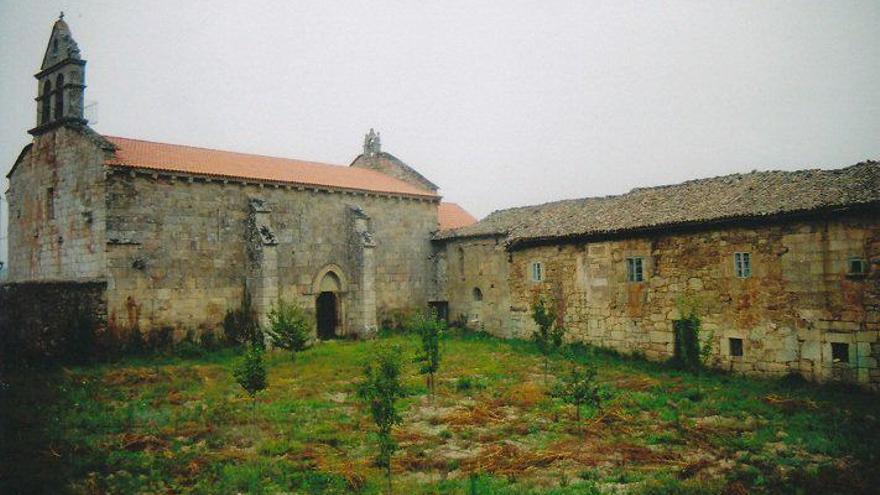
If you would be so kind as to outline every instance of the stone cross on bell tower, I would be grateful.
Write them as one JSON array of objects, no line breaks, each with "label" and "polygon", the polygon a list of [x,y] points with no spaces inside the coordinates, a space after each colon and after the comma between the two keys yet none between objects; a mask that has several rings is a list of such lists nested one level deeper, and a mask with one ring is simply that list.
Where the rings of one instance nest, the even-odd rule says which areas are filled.
[{"label": "stone cross on bell tower", "polygon": [[35,137],[61,125],[70,124],[86,124],[83,114],[83,104],[85,84],[85,67],[86,61],[81,59],[80,52],[62,13],[54,24],[39,72],[34,76],[38,81],[37,112],[37,126],[29,131]]},{"label": "stone cross on bell tower", "polygon": [[378,155],[381,151],[380,135],[371,128],[368,134],[366,134],[364,142],[364,157],[370,157]]}]

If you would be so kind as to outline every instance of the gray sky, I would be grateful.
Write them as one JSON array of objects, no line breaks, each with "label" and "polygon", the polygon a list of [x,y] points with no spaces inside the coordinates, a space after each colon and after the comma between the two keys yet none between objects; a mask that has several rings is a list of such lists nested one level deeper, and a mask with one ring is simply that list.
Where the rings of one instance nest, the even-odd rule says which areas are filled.
[{"label": "gray sky", "polygon": [[99,102],[98,133],[345,164],[360,151],[364,133],[372,126],[382,133],[383,147],[441,186],[443,195],[481,217],[495,209],[565,198],[623,193],[632,188],[756,169],[836,168],[880,156],[880,1],[747,2],[497,1],[426,2],[242,1],[0,1],[0,170],[5,176],[34,126],[37,72],[53,23],[62,9],[87,63],[86,100]]}]

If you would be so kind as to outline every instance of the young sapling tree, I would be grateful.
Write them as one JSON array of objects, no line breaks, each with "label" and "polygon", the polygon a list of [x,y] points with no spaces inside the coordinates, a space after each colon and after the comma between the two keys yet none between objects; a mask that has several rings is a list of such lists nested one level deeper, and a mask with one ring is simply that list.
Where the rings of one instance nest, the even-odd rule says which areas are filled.
[{"label": "young sapling tree", "polygon": [[552,391],[551,395],[562,400],[567,403],[575,406],[576,420],[580,422],[581,414],[581,405],[588,405],[596,408],[600,406],[603,394],[596,382],[597,369],[592,364],[580,365],[573,363],[568,373],[559,378]]},{"label": "young sapling tree", "polygon": [[533,341],[535,342],[544,359],[544,377],[545,385],[549,372],[549,356],[561,347],[565,330],[564,328],[556,324],[556,315],[554,310],[547,304],[543,298],[539,298],[537,302],[532,305],[532,317],[538,327],[532,336]]},{"label": "young sapling tree", "polygon": [[267,387],[267,375],[263,359],[263,351],[261,347],[257,345],[251,344],[247,348],[243,357],[234,364],[233,370],[233,374],[237,382],[248,394],[252,400],[252,408],[253,420],[256,421],[256,395]]},{"label": "young sapling tree", "polygon": [[392,483],[391,459],[397,449],[397,445],[391,434],[394,425],[400,423],[401,418],[396,409],[396,401],[403,396],[403,391],[400,381],[402,363],[401,359],[402,351],[399,346],[379,345],[372,358],[364,367],[364,380],[358,385],[357,394],[361,401],[369,407],[373,421],[377,427],[378,451],[375,461],[377,466],[385,469],[389,493],[391,493]]},{"label": "young sapling tree", "polygon": [[437,318],[436,312],[432,311],[429,313],[423,313],[416,316],[413,323],[413,327],[419,334],[421,341],[421,350],[416,358],[416,362],[421,363],[419,373],[426,375],[426,380],[431,400],[433,400],[435,392],[435,374],[439,369],[441,357],[440,346],[440,340],[445,330],[445,323],[441,320]]}]

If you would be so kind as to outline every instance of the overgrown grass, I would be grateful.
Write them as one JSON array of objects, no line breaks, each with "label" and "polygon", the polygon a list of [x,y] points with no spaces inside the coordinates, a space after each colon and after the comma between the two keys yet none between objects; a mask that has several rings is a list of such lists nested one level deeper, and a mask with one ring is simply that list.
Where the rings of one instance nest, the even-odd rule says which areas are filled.
[{"label": "overgrown grass", "polygon": [[[612,398],[576,423],[573,408],[547,396],[540,355],[530,342],[500,340],[478,333],[454,332],[443,341],[443,358],[432,403],[414,364],[402,374],[407,396],[401,402],[404,421],[394,432],[401,448],[393,460],[397,493],[614,493],[624,488],[627,493],[877,493],[880,403],[877,396],[840,387],[817,386],[794,380],[762,380],[717,373],[692,374],[582,346],[572,348],[569,359],[596,364],[600,381],[612,390]],[[354,395],[362,364],[376,343],[333,341],[302,352],[294,363],[285,352],[267,354],[269,388],[258,397],[257,422],[251,422],[249,403],[229,372],[237,351],[225,349],[199,355],[142,357],[86,367],[6,371],[1,384],[0,493],[133,493],[144,492],[237,493],[381,493],[383,473],[372,465],[371,422]],[[418,338],[397,333],[383,336],[414,356]],[[560,369],[563,358],[556,356],[550,367]]]}]

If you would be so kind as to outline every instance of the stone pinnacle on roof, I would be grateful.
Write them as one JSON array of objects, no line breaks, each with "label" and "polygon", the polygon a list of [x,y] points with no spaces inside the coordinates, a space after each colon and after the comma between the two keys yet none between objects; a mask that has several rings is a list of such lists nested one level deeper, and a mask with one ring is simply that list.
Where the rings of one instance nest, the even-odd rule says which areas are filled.
[{"label": "stone pinnacle on roof", "polygon": [[375,132],[373,128],[371,128],[368,134],[365,135],[364,146],[364,155],[369,157],[378,155],[381,151],[380,134]]}]

